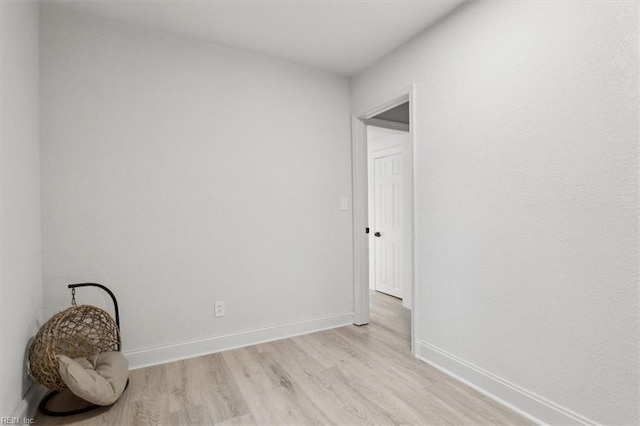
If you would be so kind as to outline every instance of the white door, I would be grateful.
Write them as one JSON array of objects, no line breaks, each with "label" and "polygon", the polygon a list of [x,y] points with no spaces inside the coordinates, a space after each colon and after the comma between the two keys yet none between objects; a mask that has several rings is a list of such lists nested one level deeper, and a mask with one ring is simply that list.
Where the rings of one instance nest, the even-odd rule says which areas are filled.
[{"label": "white door", "polygon": [[373,153],[373,207],[372,224],[373,252],[371,257],[374,263],[372,270],[373,274],[373,286],[375,290],[389,294],[402,299],[403,263],[403,167],[403,153],[401,148],[390,148]]}]

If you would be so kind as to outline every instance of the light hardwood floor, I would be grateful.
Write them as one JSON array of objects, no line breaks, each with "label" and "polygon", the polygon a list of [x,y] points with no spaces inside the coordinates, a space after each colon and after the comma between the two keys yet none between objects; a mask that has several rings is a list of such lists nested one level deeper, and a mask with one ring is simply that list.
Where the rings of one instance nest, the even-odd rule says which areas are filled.
[{"label": "light hardwood floor", "polygon": [[349,326],[132,371],[130,375],[131,384],[117,403],[109,408],[67,418],[37,417],[37,424],[46,425],[72,424],[83,425],[303,425],[418,424],[441,425],[533,424],[526,419],[412,356],[410,352],[410,312],[402,307],[400,300],[372,291],[371,323],[364,327]]}]

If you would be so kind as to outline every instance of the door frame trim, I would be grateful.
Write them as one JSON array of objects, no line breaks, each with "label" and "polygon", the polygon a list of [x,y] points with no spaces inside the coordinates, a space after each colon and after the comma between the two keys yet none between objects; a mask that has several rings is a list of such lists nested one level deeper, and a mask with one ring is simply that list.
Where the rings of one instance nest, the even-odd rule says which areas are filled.
[{"label": "door frame trim", "polygon": [[394,130],[405,131],[409,132],[410,129],[408,124],[390,121],[376,118],[371,118],[367,120],[367,124],[373,126],[390,129]]},{"label": "door frame trim", "polygon": [[387,110],[409,101],[409,114],[410,118],[409,131],[410,135],[409,153],[412,166],[410,187],[412,196],[410,203],[412,238],[410,243],[412,264],[412,276],[410,280],[411,304],[411,352],[415,355],[416,341],[417,296],[416,251],[415,242],[417,233],[416,224],[416,191],[415,178],[416,174],[415,153],[416,136],[415,113],[416,107],[415,84],[411,84],[352,115],[352,162],[353,206],[353,236],[354,298],[354,324],[359,325],[367,324],[370,318],[369,305],[369,236],[364,232],[368,226],[368,159],[366,126],[369,119]]}]

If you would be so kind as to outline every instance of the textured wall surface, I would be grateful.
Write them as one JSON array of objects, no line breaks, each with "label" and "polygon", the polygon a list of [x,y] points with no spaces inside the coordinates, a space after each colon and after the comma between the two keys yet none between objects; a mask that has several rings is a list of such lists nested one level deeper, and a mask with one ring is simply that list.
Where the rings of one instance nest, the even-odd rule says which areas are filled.
[{"label": "textured wall surface", "polygon": [[42,304],[39,155],[38,58],[38,5],[34,2],[4,2],[0,3],[1,25],[1,122],[1,230],[1,267],[0,380],[1,391],[0,416],[10,416],[14,414],[31,383],[25,375],[24,364],[26,348],[30,338],[37,330],[37,320]]},{"label": "textured wall surface", "polygon": [[[339,211],[339,197],[350,194],[350,132],[348,79],[288,62],[166,34],[72,15],[43,7],[41,32],[42,70],[43,254],[46,309],[55,310],[69,303],[65,283],[86,280],[106,283],[120,297],[125,349],[134,350],[189,341],[276,324],[353,312],[351,213]],[[213,309],[215,300],[226,301],[226,317],[214,320]]]},{"label": "textured wall surface", "polygon": [[353,111],[370,108],[411,83],[416,83],[417,245],[417,334],[420,339],[561,406],[604,424],[639,424],[638,231],[638,4],[633,2],[475,2],[464,7],[404,47],[352,80]]}]

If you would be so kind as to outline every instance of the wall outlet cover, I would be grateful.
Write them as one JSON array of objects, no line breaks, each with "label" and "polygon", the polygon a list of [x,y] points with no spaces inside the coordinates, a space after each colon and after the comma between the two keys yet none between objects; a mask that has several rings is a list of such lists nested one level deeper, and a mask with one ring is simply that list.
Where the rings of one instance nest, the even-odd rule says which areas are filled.
[{"label": "wall outlet cover", "polygon": [[223,301],[218,301],[214,302],[214,314],[215,318],[222,317],[226,315],[225,302]]}]

